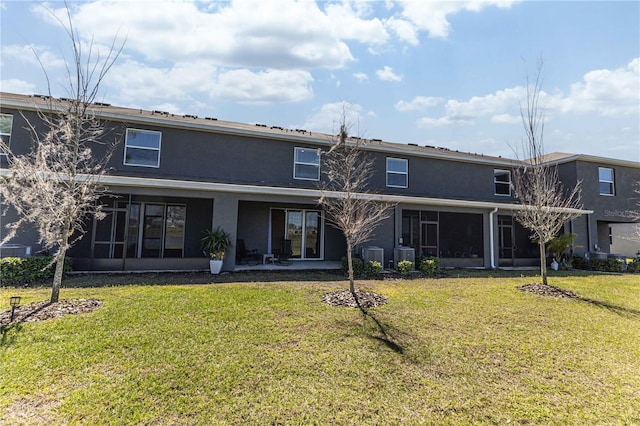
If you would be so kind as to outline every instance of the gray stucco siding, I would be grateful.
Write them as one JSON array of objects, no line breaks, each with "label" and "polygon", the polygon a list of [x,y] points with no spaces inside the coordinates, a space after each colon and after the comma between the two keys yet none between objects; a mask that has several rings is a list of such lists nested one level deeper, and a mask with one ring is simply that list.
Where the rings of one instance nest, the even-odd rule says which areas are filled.
[{"label": "gray stucco siding", "polygon": [[[577,176],[582,182],[582,200],[587,209],[593,210],[592,220],[624,223],[633,221],[633,212],[640,210],[640,194],[636,193],[640,179],[640,169],[604,163],[577,161],[576,166]],[[598,172],[598,167],[605,167],[614,169],[615,189],[615,194],[611,196],[607,195],[600,195]]]},{"label": "gray stucco siding", "polygon": [[[122,164],[124,153],[124,139],[115,152],[110,165],[114,174],[232,183],[288,187],[315,188],[319,185],[317,181],[297,179],[293,177],[295,147],[327,149],[314,144],[273,139],[264,139],[183,129],[164,128],[157,126],[147,126],[143,129],[162,132],[162,138],[159,168],[128,166]],[[374,160],[374,174],[370,182],[371,189],[382,193],[504,202],[511,202],[514,198],[494,195],[494,169],[505,169],[503,167],[416,156],[398,155],[369,151]],[[387,187],[386,161],[388,157],[408,159],[408,188]],[[323,167],[321,163],[321,180],[325,179]]]},{"label": "gray stucco siding", "polygon": [[[328,149],[329,139],[324,146],[310,142],[262,138],[210,132],[201,130],[138,123],[133,120],[129,123],[117,122],[105,122],[107,129],[104,135],[105,140],[118,141],[108,164],[110,174],[125,176],[172,179],[287,187],[316,188],[319,182],[293,178],[295,147]],[[369,153],[374,159],[374,175],[370,183],[371,189],[380,193],[504,202],[511,202],[513,198],[494,195],[493,172],[495,168],[505,168],[485,164],[439,159],[416,155],[406,155],[375,151],[375,146],[371,146]],[[160,161],[159,167],[124,165],[126,128],[161,132]],[[386,157],[408,159],[408,188],[393,188],[386,185]],[[27,152],[31,145],[30,137],[24,129],[26,123],[16,110],[8,111],[14,115],[12,146],[17,154]],[[24,114],[34,123],[38,122],[36,112],[26,110]],[[107,147],[99,145],[95,147],[96,156],[100,156]]]},{"label": "gray stucco siding", "polygon": [[313,188],[317,186],[317,182],[293,179],[294,151],[295,146],[314,148],[308,144],[296,144],[286,141],[272,140],[190,130],[146,126],[146,130],[162,131],[162,136],[159,168],[131,166],[124,165],[122,161],[124,154],[124,141],[115,154],[111,165],[117,174],[205,181],[231,183]]},{"label": "gray stucco siding", "polygon": [[[439,198],[447,198],[504,202],[513,202],[513,197],[495,195],[494,180],[494,169],[505,169],[484,164],[476,164],[416,156],[397,156],[380,153],[374,153],[375,174],[372,180],[372,186],[376,189],[386,193]],[[386,186],[386,157],[403,158],[408,159],[408,188],[394,188]]]}]

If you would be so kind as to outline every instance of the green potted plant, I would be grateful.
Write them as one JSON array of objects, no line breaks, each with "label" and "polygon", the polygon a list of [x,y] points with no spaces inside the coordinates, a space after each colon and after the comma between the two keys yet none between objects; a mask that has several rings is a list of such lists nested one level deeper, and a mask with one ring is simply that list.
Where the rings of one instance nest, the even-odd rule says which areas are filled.
[{"label": "green potted plant", "polygon": [[547,250],[551,253],[552,259],[552,263],[551,265],[552,269],[557,270],[561,268],[565,269],[567,266],[566,264],[569,258],[569,252],[577,234],[568,233],[566,234],[562,234],[554,238],[547,243]]},{"label": "green potted plant", "polygon": [[205,235],[201,240],[201,246],[204,253],[210,257],[210,270],[212,274],[219,274],[222,268],[225,253],[231,245],[230,235],[218,226],[215,230],[204,230]]}]

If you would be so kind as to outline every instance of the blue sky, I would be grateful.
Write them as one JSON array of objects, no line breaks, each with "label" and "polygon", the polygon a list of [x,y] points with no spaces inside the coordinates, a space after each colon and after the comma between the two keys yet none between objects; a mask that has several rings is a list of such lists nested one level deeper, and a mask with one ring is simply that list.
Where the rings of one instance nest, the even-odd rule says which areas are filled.
[{"label": "blue sky", "polygon": [[[93,39],[94,50],[104,55],[113,40],[126,40],[122,54],[103,83],[99,100],[126,107],[166,110],[173,113],[215,117],[227,120],[333,133],[346,103],[352,135],[401,143],[439,146],[461,151],[511,157],[524,136],[519,105],[526,101],[526,76],[536,74],[536,62],[542,57],[544,82],[540,100],[545,112],[545,152],[569,152],[640,161],[640,1],[443,1],[279,1],[261,0],[231,1],[70,1],[73,22],[84,44]],[[64,96],[65,57],[68,61],[70,41],[53,15],[63,16],[63,2],[3,1],[1,5],[1,48],[0,90],[24,94],[47,93],[46,79],[34,53],[38,54],[50,78],[52,95]]]}]

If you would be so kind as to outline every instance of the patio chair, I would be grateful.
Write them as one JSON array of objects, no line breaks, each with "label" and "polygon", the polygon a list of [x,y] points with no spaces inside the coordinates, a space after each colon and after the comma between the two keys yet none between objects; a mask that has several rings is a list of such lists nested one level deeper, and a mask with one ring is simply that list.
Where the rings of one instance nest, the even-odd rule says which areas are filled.
[{"label": "patio chair", "polygon": [[237,264],[242,264],[244,263],[250,265],[257,265],[261,259],[257,249],[247,249],[245,245],[245,241],[242,239],[238,239],[236,242],[236,260]]},{"label": "patio chair", "polygon": [[279,249],[274,250],[274,254],[276,257],[276,263],[282,265],[291,265],[290,257],[292,253],[292,248],[291,250],[292,245],[290,239],[284,239],[282,242],[282,247],[278,250]]}]

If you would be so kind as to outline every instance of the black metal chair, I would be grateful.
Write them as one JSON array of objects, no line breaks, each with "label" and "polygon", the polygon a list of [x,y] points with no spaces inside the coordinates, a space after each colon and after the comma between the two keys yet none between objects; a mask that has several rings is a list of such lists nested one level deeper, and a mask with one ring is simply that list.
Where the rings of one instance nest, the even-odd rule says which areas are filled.
[{"label": "black metal chair", "polygon": [[274,249],[274,254],[276,257],[276,263],[283,265],[291,265],[290,257],[292,254],[292,244],[290,239],[284,239],[282,242],[282,247],[276,252]]},{"label": "black metal chair", "polygon": [[260,255],[257,249],[247,249],[245,245],[245,241],[242,239],[238,239],[236,242],[236,260],[237,264],[242,264],[244,263],[252,266],[260,263]]}]

